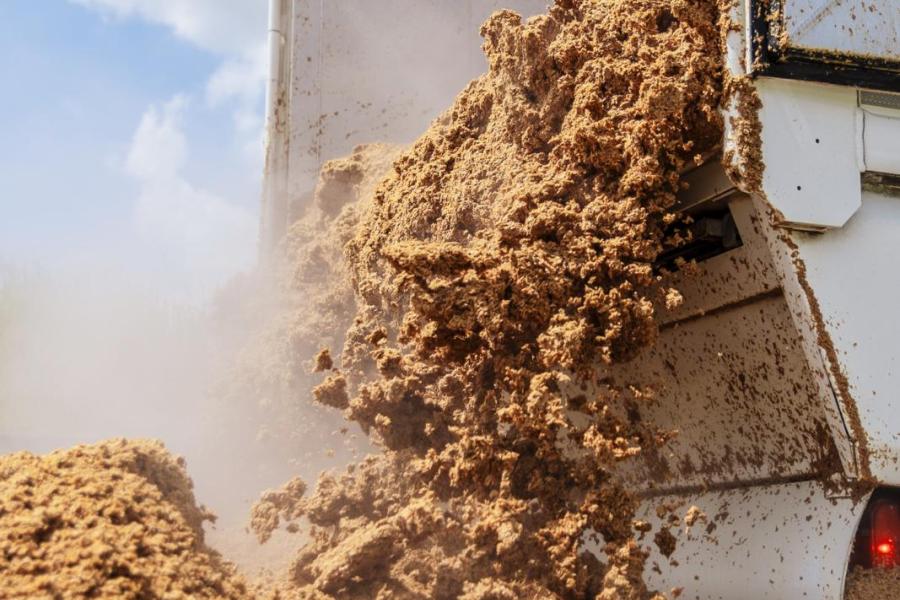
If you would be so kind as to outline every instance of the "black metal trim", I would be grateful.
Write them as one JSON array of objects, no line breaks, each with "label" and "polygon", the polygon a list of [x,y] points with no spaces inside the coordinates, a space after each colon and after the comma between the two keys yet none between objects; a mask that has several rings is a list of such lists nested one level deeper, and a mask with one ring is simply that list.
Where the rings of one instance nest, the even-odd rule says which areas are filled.
[{"label": "black metal trim", "polygon": [[749,5],[751,13],[750,17],[750,32],[749,39],[752,61],[751,72],[757,73],[766,68],[772,63],[778,61],[777,48],[771,46],[771,40],[775,39],[770,34],[769,13],[777,8],[765,0],[751,0]]},{"label": "black metal trim", "polygon": [[896,92],[900,91],[900,61],[873,58],[834,52],[815,52],[791,47],[781,48],[776,35],[772,34],[772,15],[783,14],[780,0],[750,0],[751,18],[750,44],[753,63],[751,71],[753,75],[821,82],[862,88]]}]

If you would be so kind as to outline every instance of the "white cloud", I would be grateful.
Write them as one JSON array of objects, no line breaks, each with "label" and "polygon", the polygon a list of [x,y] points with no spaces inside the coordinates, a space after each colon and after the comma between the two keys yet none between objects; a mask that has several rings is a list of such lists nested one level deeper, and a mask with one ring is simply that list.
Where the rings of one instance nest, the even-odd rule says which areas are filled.
[{"label": "white cloud", "polygon": [[143,181],[148,181],[177,178],[186,161],[187,155],[187,142],[181,127],[181,121],[188,99],[183,95],[176,95],[161,108],[152,105],[144,114],[134,135],[125,166],[128,173]]},{"label": "white cloud", "polygon": [[264,90],[263,85],[266,77],[268,61],[267,46],[263,43],[254,48],[249,48],[238,57],[229,59],[222,63],[209,79],[206,87],[207,99],[212,105],[217,105],[230,98],[238,98],[251,104],[257,101]]},{"label": "white cloud", "polygon": [[[97,11],[109,18],[138,18],[170,28],[176,36],[206,51],[222,56],[224,60],[208,80],[206,88],[207,101],[214,107],[228,100],[236,100],[235,119],[238,124],[246,121],[245,114],[255,110],[262,96],[267,70],[267,2],[263,0],[69,0],[75,3]],[[261,126],[261,117],[252,122],[255,127]]]},{"label": "white cloud", "polygon": [[221,283],[236,271],[250,267],[255,253],[257,221],[251,212],[189,182],[184,174],[188,158],[188,144],[182,129],[182,122],[188,103],[184,96],[176,96],[160,107],[152,106],[145,112],[133,137],[124,168],[139,184],[140,190],[135,209],[136,224],[141,235],[189,276],[194,288],[191,292],[201,294]]},{"label": "white cloud", "polygon": [[76,3],[99,11],[108,17],[125,18],[136,17],[171,28],[177,36],[196,45],[205,50],[224,55],[238,55],[252,52],[257,46],[265,41],[267,30],[267,2],[263,0],[70,0]]},{"label": "white cloud", "polygon": [[263,115],[259,108],[264,94],[268,67],[268,50],[266,44],[259,44],[255,50],[250,50],[239,57],[225,60],[207,81],[205,93],[207,104],[213,108],[231,102],[233,125],[241,141],[242,149],[253,165],[261,171],[262,165],[263,131],[264,121]]},{"label": "white cloud", "polygon": [[[189,175],[188,152],[189,143],[181,126],[190,100],[181,93],[161,106],[152,105],[145,111],[134,135],[125,163],[125,171],[139,182],[140,190],[135,207],[135,219],[140,234],[164,251],[167,262],[196,278],[204,289],[216,284],[241,269],[249,267],[256,252],[257,218],[249,211],[192,183]],[[204,83],[205,106],[210,109],[223,107],[230,111],[236,146],[242,158],[247,180],[256,179],[262,171],[263,153],[263,124],[262,103],[268,64],[267,39],[268,3],[264,0],[70,0],[111,20],[138,19],[168,28],[176,37],[220,58],[221,62]]]}]

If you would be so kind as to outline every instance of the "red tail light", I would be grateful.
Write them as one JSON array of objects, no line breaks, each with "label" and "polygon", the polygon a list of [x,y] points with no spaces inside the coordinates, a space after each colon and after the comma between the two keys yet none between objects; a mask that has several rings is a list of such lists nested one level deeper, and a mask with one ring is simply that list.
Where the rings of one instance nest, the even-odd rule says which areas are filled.
[{"label": "red tail light", "polygon": [[871,532],[870,536],[872,567],[890,568],[900,565],[900,558],[897,551],[900,544],[900,503],[884,500],[878,500],[871,507]]},{"label": "red tail light", "polygon": [[849,568],[889,568],[900,567],[900,488],[885,488],[874,490],[860,520],[850,558]]}]

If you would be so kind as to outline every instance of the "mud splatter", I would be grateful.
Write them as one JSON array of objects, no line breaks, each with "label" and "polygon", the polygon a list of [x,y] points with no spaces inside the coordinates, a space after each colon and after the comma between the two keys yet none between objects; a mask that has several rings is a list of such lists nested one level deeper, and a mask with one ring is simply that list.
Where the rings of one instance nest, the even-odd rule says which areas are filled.
[{"label": "mud splatter", "polygon": [[689,528],[693,527],[697,522],[703,523],[707,523],[707,516],[698,506],[691,506],[687,511],[683,519],[686,527]]}]

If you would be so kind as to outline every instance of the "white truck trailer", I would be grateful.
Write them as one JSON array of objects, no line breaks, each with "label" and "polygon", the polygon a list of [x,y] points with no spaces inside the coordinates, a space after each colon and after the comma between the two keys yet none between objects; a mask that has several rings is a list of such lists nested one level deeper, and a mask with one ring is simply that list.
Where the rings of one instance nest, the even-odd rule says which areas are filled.
[{"label": "white truck trailer", "polygon": [[[684,588],[684,598],[842,599],[848,569],[900,566],[900,352],[900,319],[894,317],[900,294],[900,124],[900,2],[896,0],[736,0],[726,60],[731,76],[745,79],[744,95],[757,94],[761,182],[750,187],[742,156],[748,149],[735,127],[750,117],[739,94],[727,109],[723,153],[685,176],[691,185],[680,200],[681,210],[695,215],[696,243],[683,251],[698,261],[700,275],[672,275],[685,300],[680,308],[663,313],[660,342],[636,360],[612,369],[609,376],[631,382],[637,374],[666,398],[640,416],[679,433],[658,455],[633,460],[619,474],[643,499],[644,517],[676,538],[675,551],[666,556],[649,538],[648,584],[659,589]],[[265,246],[275,245],[291,217],[289,202],[311,191],[323,161],[348,154],[354,145],[374,141],[410,142],[452,99],[456,91],[484,68],[477,37],[478,24],[496,8],[513,8],[527,16],[544,10],[544,0],[337,0],[271,0],[273,68],[270,90],[269,147],[262,233]],[[659,506],[698,507],[707,517],[689,528],[656,510]]]}]

